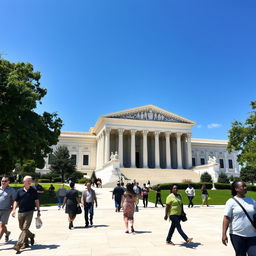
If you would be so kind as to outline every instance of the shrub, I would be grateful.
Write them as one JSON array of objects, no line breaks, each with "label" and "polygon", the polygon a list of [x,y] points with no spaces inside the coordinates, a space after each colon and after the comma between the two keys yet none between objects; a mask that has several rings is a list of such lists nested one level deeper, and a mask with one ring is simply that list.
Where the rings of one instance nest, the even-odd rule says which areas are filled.
[{"label": "shrub", "polygon": [[201,176],[200,178],[201,182],[212,182],[212,178],[210,174],[208,172],[204,172]]},{"label": "shrub", "polygon": [[76,182],[80,179],[82,179],[84,174],[82,172],[76,171],[74,172],[70,175],[69,180],[71,180],[75,182]]},{"label": "shrub", "polygon": [[48,179],[39,179],[38,182],[41,183],[50,183],[52,181]]},{"label": "shrub", "polygon": [[218,183],[229,183],[229,179],[227,175],[224,173],[220,173],[218,179]]},{"label": "shrub", "polygon": [[82,178],[78,180],[78,183],[83,184],[84,184],[89,180],[91,179],[88,178]]}]

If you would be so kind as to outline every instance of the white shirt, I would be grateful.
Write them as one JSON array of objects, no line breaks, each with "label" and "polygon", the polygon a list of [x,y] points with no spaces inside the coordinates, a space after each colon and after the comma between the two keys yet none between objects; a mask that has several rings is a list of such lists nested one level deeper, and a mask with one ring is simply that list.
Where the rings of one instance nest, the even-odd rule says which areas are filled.
[{"label": "white shirt", "polygon": [[189,196],[195,196],[195,191],[193,187],[191,188],[188,187],[185,191],[185,193]]},{"label": "white shirt", "polygon": [[92,194],[93,196],[92,190],[87,190],[86,195],[86,203],[92,203],[93,201],[93,199]]},{"label": "white shirt", "polygon": [[[234,234],[239,236],[248,237],[252,237],[256,236],[256,231],[252,224],[248,218],[239,204],[232,198],[230,198],[226,203],[225,207],[224,216],[226,216],[230,218],[229,230],[230,234]],[[240,198],[236,196],[235,198],[238,200],[245,209],[253,221],[253,216],[256,212],[256,203],[252,198],[248,197]]]}]

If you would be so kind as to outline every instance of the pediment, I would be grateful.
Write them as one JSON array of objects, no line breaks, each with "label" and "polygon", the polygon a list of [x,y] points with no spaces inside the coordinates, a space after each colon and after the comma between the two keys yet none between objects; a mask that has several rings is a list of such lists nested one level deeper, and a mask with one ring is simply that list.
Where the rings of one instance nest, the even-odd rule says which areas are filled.
[{"label": "pediment", "polygon": [[167,122],[180,123],[185,123],[194,125],[196,123],[188,119],[177,115],[160,108],[153,105],[147,105],[140,107],[131,109],[113,113],[102,116],[106,118],[125,119],[135,120],[148,121]]}]

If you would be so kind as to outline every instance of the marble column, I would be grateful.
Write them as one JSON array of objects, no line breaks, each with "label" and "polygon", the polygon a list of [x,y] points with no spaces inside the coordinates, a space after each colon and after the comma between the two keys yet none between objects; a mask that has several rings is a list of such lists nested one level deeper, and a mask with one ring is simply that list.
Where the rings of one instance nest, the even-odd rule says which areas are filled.
[{"label": "marble column", "polygon": [[148,168],[148,155],[147,140],[147,136],[148,132],[149,131],[145,130],[143,132],[143,168]]},{"label": "marble column", "polygon": [[195,152],[196,156],[196,166],[200,166],[201,165],[200,158],[200,151],[197,151]]},{"label": "marble column", "polygon": [[188,169],[192,168],[192,155],[191,140],[191,134],[189,134],[191,133],[187,134],[187,167]]},{"label": "marble column", "polygon": [[157,131],[155,131],[155,168],[160,168],[160,162],[159,147],[159,132]]},{"label": "marble column", "polygon": [[224,160],[225,162],[224,167],[226,172],[229,172],[229,168],[228,159],[228,153],[226,152],[224,153],[225,159]]},{"label": "marble column", "polygon": [[105,163],[109,162],[110,160],[110,130],[111,129],[107,128],[105,130]]},{"label": "marble column", "polygon": [[134,154],[136,154],[135,145],[135,136],[136,130],[131,130],[131,168],[135,168],[135,159],[136,155]]},{"label": "marble column", "polygon": [[181,147],[181,135],[183,134],[179,133],[176,133],[177,145],[177,169],[182,169],[182,162]]},{"label": "marble column", "polygon": [[96,160],[96,169],[99,169],[100,164],[99,163],[100,158],[99,160],[100,145],[100,136],[98,136],[97,139],[97,148],[96,153],[97,151]]},{"label": "marble column", "polygon": [[171,169],[171,158],[170,143],[170,133],[168,132],[165,133],[166,143],[166,169]]},{"label": "marble column", "polygon": [[123,135],[124,129],[118,129],[119,136],[118,151],[119,159],[120,163],[120,167],[123,167]]}]

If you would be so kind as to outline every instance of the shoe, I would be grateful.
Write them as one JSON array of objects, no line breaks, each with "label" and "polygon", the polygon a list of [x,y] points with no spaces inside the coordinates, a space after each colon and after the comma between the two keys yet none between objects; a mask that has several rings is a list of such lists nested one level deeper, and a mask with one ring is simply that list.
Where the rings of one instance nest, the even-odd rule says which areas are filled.
[{"label": "shoe", "polygon": [[93,225],[93,221],[90,221],[90,225],[92,226]]},{"label": "shoe", "polygon": [[7,231],[7,234],[5,236],[5,242],[8,242],[9,241],[9,237],[11,233],[10,231]]},{"label": "shoe", "polygon": [[21,247],[21,245],[16,245],[11,248],[15,250],[18,252],[20,251]]},{"label": "shoe", "polygon": [[127,230],[124,232],[128,234],[130,232]]},{"label": "shoe", "polygon": [[175,244],[174,243],[170,241],[166,241],[166,244],[169,244],[175,246]]},{"label": "shoe", "polygon": [[134,233],[135,231],[132,225],[131,227],[131,232]]},{"label": "shoe", "polygon": [[29,244],[23,244],[20,248],[20,249],[24,249],[29,248]]},{"label": "shoe", "polygon": [[35,239],[35,234],[32,234],[32,238],[31,236],[30,241],[31,246],[33,246],[35,242],[34,237]]},{"label": "shoe", "polygon": [[192,242],[193,238],[188,238],[186,242],[187,243],[188,243]]}]

